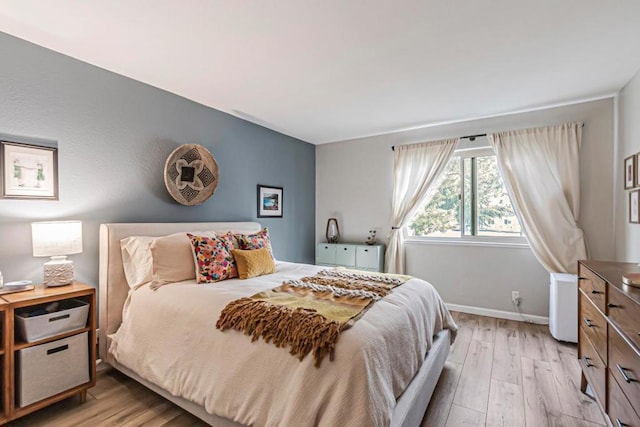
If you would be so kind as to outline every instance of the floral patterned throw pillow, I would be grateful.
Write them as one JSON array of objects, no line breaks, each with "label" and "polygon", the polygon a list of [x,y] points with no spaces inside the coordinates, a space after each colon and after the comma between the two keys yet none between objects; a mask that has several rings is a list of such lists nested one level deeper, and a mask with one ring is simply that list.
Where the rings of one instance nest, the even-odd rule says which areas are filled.
[{"label": "floral patterned throw pillow", "polygon": [[267,248],[273,260],[275,260],[272,249],[269,234],[268,229],[266,226],[264,229],[254,234],[247,235],[241,234],[236,235],[240,246],[240,249],[245,250],[254,250],[263,248]]},{"label": "floral patterned throw pillow", "polygon": [[187,233],[193,249],[196,266],[196,277],[197,283],[211,283],[231,278],[238,277],[238,274],[235,262],[231,252],[234,247],[234,241],[233,234],[229,232],[223,235],[215,237],[207,237],[194,235]]}]

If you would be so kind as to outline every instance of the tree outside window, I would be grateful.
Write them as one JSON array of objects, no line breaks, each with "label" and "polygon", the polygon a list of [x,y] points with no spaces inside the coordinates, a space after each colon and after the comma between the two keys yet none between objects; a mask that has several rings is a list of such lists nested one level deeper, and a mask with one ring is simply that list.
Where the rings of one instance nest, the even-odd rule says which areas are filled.
[{"label": "tree outside window", "polygon": [[438,237],[464,237],[468,236],[505,237],[522,237],[521,228],[498,170],[495,154],[473,157],[454,156],[448,163],[440,179],[440,183],[428,204],[420,209],[408,227],[409,234],[413,236]]}]

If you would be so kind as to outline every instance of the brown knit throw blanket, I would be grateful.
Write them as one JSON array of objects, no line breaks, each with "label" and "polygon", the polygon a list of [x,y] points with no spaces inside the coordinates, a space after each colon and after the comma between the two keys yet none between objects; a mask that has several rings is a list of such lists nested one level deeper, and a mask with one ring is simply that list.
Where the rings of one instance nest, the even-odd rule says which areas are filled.
[{"label": "brown knit throw blanket", "polygon": [[270,290],[232,301],[223,310],[216,324],[217,328],[222,330],[235,329],[251,336],[253,342],[261,337],[267,342],[272,342],[278,347],[290,346],[290,354],[298,356],[301,361],[311,351],[315,359],[315,366],[319,367],[327,353],[332,361],[335,345],[341,332],[351,326],[372,304],[390,293],[393,288],[407,281],[411,277],[405,276],[359,272],[341,269],[320,271],[316,276],[286,281],[280,286]]}]

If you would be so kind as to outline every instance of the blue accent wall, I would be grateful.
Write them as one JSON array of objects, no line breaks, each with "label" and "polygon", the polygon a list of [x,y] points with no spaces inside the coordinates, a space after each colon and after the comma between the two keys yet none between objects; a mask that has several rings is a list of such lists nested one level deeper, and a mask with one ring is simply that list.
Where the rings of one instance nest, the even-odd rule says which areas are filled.
[{"label": "blue accent wall", "polygon": [[[58,146],[59,182],[59,201],[14,200],[0,199],[0,268],[6,281],[25,279],[42,282],[42,265],[47,259],[32,257],[30,223],[34,221],[76,219],[83,220],[84,252],[70,257],[75,263],[76,279],[98,286],[98,232],[100,223],[114,222],[258,221],[269,228],[276,258],[280,260],[314,263],[315,195],[315,146],[276,132],[167,92],[68,57],[0,32],[0,132],[3,138],[26,141],[51,141]],[[186,143],[202,144],[213,154],[219,166],[219,184],[213,197],[200,206],[188,207],[177,204],[164,188],[163,173],[166,158],[176,147]],[[280,219],[256,217],[256,184],[283,186],[284,217]]]}]

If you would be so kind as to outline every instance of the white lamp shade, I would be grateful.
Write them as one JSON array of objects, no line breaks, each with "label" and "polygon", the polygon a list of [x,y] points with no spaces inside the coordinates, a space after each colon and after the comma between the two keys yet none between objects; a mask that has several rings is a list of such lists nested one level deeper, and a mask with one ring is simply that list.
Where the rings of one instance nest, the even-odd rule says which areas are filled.
[{"label": "white lamp shade", "polygon": [[82,225],[81,221],[51,221],[47,222],[35,222],[31,224],[32,232],[33,256],[59,256],[75,254],[82,252]]}]

